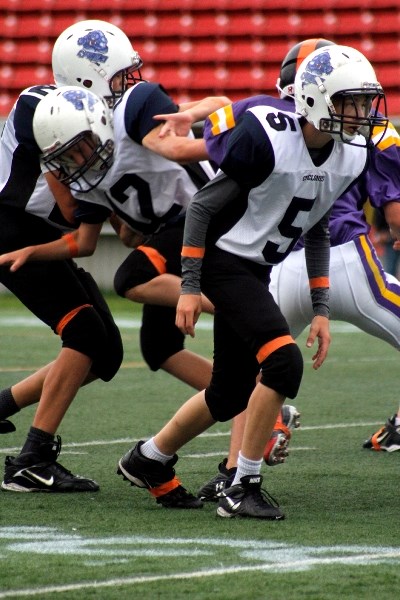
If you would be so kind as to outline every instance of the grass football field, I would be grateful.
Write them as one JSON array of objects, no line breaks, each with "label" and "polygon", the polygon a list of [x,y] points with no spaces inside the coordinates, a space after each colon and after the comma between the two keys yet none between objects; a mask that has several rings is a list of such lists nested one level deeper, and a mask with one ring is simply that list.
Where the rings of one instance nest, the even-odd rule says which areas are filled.
[{"label": "grass football field", "polygon": [[[400,581],[399,502],[400,453],[371,452],[362,448],[362,442],[397,409],[399,360],[396,350],[344,323],[332,323],[332,343],[328,361],[315,373],[311,366],[311,350],[306,349],[304,333],[298,340],[305,359],[305,374],[299,395],[293,402],[301,412],[301,427],[293,433],[287,463],[274,467],[263,466],[264,486],[278,500],[287,517],[281,522],[216,518],[214,503],[194,511],[167,510],[157,505],[147,491],[132,487],[115,473],[117,461],[136,441],[154,434],[193,391],[164,373],[151,373],[142,360],[138,343],[140,309],[111,295],[109,300],[125,341],[125,358],[122,368],[111,383],[96,382],[82,389],[69,410],[59,430],[63,443],[60,462],[72,471],[95,478],[101,484],[100,492],[68,495],[0,493],[0,598],[21,598],[90,600],[173,599],[332,600],[395,597]],[[0,295],[0,388],[11,385],[55,357],[60,340],[10,296]],[[216,472],[217,466],[228,450],[229,424],[218,424],[182,449],[176,471],[186,487],[194,492]],[[33,418],[34,406],[14,416],[17,432],[0,437],[0,460],[19,451]],[[195,340],[188,340],[188,347],[208,357],[212,352],[210,320],[202,316]]]}]

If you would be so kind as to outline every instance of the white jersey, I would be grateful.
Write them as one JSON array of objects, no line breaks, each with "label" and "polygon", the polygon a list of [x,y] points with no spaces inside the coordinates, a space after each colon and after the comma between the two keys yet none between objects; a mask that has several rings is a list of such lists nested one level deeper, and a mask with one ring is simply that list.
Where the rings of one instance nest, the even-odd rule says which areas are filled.
[{"label": "white jersey", "polygon": [[[109,207],[113,211],[133,229],[145,233],[154,233],[166,222],[185,214],[187,207],[198,187],[193,181],[186,168],[175,162],[167,159],[146,148],[132,138],[132,131],[139,127],[139,122],[143,117],[141,105],[150,104],[146,95],[150,87],[151,94],[157,93],[157,85],[140,82],[127,91],[114,110],[114,129],[115,141],[113,165],[96,188],[88,193],[75,195],[81,200]],[[202,163],[205,182],[215,174],[208,163]],[[151,101],[152,114],[157,114],[154,110],[155,99],[152,94]],[[204,168],[208,170],[206,174]]]},{"label": "white jersey", "polygon": [[306,146],[298,116],[278,110],[271,106],[258,106],[247,110],[255,116],[265,131],[270,143],[270,172],[261,184],[249,190],[247,207],[243,214],[229,230],[220,237],[216,244],[221,249],[262,264],[276,264],[282,261],[292,248],[296,239],[311,229],[327,212],[336,200],[356,179],[362,172],[366,164],[367,154],[365,149],[338,142],[334,143],[333,148],[326,160],[319,166],[315,165]]}]

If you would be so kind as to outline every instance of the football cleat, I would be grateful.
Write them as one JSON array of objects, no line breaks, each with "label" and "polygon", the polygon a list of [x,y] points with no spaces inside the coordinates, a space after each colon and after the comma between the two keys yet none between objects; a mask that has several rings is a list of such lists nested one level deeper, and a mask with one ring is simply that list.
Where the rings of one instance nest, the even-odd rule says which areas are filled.
[{"label": "football cleat", "polygon": [[273,466],[284,463],[288,455],[288,446],[292,433],[292,429],[300,427],[300,414],[294,406],[284,404],[280,412],[272,433],[271,437],[267,443],[264,452],[264,459],[267,465]]},{"label": "football cleat", "polygon": [[139,487],[148,489],[151,494],[156,500],[157,503],[167,508],[203,508],[203,502],[191,494],[182,486],[180,481],[176,476],[173,468],[179,457],[176,455],[169,461],[165,465],[158,461],[150,459],[142,455],[140,449],[144,442],[140,440],[137,445],[123,456],[118,463],[117,474],[121,475],[133,485]]},{"label": "football cleat", "polygon": [[380,451],[394,452],[395,451],[400,450],[400,426],[395,426],[395,421],[396,415],[393,415],[393,417],[389,418],[384,426],[380,428],[377,432],[364,442],[363,447],[369,449]]},{"label": "football cleat", "polygon": [[218,466],[218,471],[217,475],[204,485],[198,492],[197,496],[203,501],[214,502],[218,501],[219,498],[224,489],[230,487],[235,476],[237,468],[233,467],[228,470],[226,466],[227,462],[227,457]]},{"label": "football cleat", "polygon": [[241,478],[241,484],[235,485],[223,491],[219,500],[219,504],[217,510],[217,515],[224,518],[243,517],[258,518],[272,520],[281,520],[285,518],[284,514],[280,511],[279,506],[275,500],[265,490],[261,489],[262,479],[262,475],[249,475]]},{"label": "football cleat", "polygon": [[56,441],[41,445],[37,453],[30,452],[22,454],[16,457],[7,456],[5,460],[5,470],[4,479],[1,485],[2,490],[17,492],[50,492],[54,493],[79,492],[94,492],[99,490],[99,485],[93,480],[73,474],[56,461],[61,449],[61,439],[58,435]]},{"label": "football cleat", "polygon": [[15,425],[10,421],[8,420],[0,420],[0,434],[5,434],[10,433],[16,431]]}]

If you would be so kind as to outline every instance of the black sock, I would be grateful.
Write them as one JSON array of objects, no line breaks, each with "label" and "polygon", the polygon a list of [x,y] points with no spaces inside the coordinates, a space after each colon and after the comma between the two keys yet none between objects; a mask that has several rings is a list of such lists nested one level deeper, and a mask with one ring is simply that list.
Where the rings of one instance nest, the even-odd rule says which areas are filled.
[{"label": "black sock", "polygon": [[0,420],[4,420],[18,412],[20,410],[15,401],[12,393],[11,388],[6,388],[0,391]]},{"label": "black sock", "polygon": [[47,443],[54,441],[54,435],[46,432],[40,429],[31,426],[27,438],[23,447],[20,454],[24,454],[30,452],[38,452],[41,445]]}]

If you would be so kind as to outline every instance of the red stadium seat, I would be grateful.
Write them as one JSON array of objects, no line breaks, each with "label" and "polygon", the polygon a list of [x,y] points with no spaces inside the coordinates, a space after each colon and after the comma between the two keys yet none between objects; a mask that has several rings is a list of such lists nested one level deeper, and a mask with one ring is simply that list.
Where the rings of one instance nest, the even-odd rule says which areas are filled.
[{"label": "red stadium seat", "polygon": [[45,40],[31,40],[12,40],[0,41],[0,63],[35,63],[47,65],[51,62],[51,57],[53,44]]},{"label": "red stadium seat", "polygon": [[52,11],[57,12],[64,11],[70,13],[74,11],[93,11],[98,12],[104,10],[119,9],[120,7],[125,10],[132,9],[133,2],[126,0],[113,0],[111,5],[110,0],[96,0],[94,3],[93,0],[74,0],[74,3],[69,0],[0,0],[0,9],[9,11],[28,12],[33,12]]},{"label": "red stadium seat", "polygon": [[152,79],[158,81],[164,85],[168,90],[170,87],[178,89],[193,89],[195,90],[204,88],[218,90],[225,90],[236,89],[251,90],[253,85],[258,89],[268,89],[273,90],[276,82],[276,70],[269,67],[262,67],[254,66],[250,68],[247,66],[237,66],[228,68],[223,66],[217,66],[211,69],[207,66],[201,65],[197,66],[182,65],[178,67],[164,67],[160,66],[154,67]]},{"label": "red stadium seat", "polygon": [[135,47],[143,57],[145,62],[145,67],[148,62],[157,63],[175,63],[190,62],[197,63],[244,62],[257,62],[280,63],[292,44],[285,40],[279,40],[274,44],[268,43],[260,38],[254,38],[250,40],[243,40],[239,38],[201,39],[197,40],[189,39],[171,39],[166,38],[135,43]]},{"label": "red stadium seat", "polygon": [[[139,15],[132,16],[128,15],[123,21],[124,30],[129,35],[138,37],[151,36],[156,38],[177,36],[182,37],[202,37],[209,38],[212,31],[216,37],[227,35],[249,35],[253,36],[266,35],[266,27],[269,27],[269,19],[261,13],[248,11],[241,13],[213,12],[189,12],[177,14],[151,13],[146,14],[143,18]],[[287,17],[277,15],[281,22],[280,29],[282,33],[286,33],[288,29]]]},{"label": "red stadium seat", "polygon": [[16,94],[6,93],[0,93],[0,115],[7,116],[8,114],[11,110],[15,102],[16,98]]},{"label": "red stadium seat", "polygon": [[50,84],[54,82],[51,68],[49,66],[39,65],[31,65],[33,66],[3,64],[0,68],[0,79],[2,82],[2,86],[6,85],[9,90],[17,90],[19,92],[27,87],[37,84]]}]

